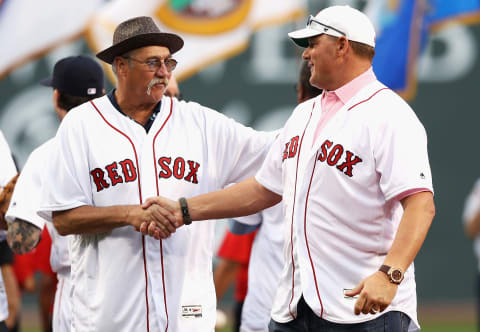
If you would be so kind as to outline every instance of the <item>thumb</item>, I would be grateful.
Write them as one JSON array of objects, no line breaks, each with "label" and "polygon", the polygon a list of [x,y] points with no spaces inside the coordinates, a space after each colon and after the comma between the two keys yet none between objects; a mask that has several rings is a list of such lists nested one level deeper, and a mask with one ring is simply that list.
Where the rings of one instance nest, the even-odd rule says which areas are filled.
[{"label": "thumb", "polygon": [[140,206],[144,209],[146,209],[151,206],[157,203],[157,201],[158,197],[151,197],[149,198]]},{"label": "thumb", "polygon": [[356,287],[351,290],[348,290],[344,292],[345,297],[346,296],[353,297],[359,294],[362,290],[364,286],[364,281],[362,280]]}]

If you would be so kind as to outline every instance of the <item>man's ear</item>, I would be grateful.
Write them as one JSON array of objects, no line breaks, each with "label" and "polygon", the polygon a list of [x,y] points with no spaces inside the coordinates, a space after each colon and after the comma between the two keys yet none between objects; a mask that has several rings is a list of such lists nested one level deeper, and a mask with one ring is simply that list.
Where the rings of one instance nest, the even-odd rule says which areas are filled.
[{"label": "man's ear", "polygon": [[56,110],[58,107],[58,101],[60,94],[58,90],[57,89],[53,89],[52,98],[53,105]]},{"label": "man's ear", "polygon": [[346,54],[350,46],[348,40],[343,36],[342,36],[337,39],[337,43],[336,45],[337,49],[337,53],[341,56],[342,56]]},{"label": "man's ear", "polygon": [[54,89],[52,95],[52,100],[55,111],[60,120],[60,122],[67,113],[67,111],[61,108],[59,105],[60,92],[56,89]]},{"label": "man's ear", "polygon": [[114,60],[114,65],[116,69],[117,73],[117,75],[124,75],[126,70],[127,70],[128,64],[128,60],[121,57],[115,57]]}]

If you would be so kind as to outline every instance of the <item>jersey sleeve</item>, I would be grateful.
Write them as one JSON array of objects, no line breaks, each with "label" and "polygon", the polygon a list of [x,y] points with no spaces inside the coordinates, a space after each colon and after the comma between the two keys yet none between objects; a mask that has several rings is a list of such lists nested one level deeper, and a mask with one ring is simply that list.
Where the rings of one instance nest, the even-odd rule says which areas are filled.
[{"label": "jersey sleeve", "polygon": [[50,221],[52,211],[61,211],[70,209],[85,205],[93,205],[89,177],[89,173],[87,139],[84,132],[82,122],[78,117],[79,113],[73,113],[70,111],[62,122],[55,138],[52,152],[49,157],[43,175],[43,182],[42,197],[38,213],[42,217]]},{"label": "jersey sleeve", "polygon": [[390,105],[389,109],[381,108],[381,114],[375,114],[379,119],[372,119],[375,124],[372,129],[373,133],[373,151],[376,170],[380,177],[380,187],[386,199],[389,200],[410,191],[421,189],[433,192],[432,179],[427,150],[427,136],[424,128],[410,107],[396,95],[393,100],[389,99],[382,100],[385,105]]},{"label": "jersey sleeve", "polygon": [[269,190],[281,196],[283,192],[282,160],[283,142],[283,133],[280,133],[275,140],[272,145],[261,167],[255,176],[255,179],[263,186]]},{"label": "jersey sleeve", "polygon": [[217,187],[222,188],[229,184],[238,182],[254,175],[260,167],[267,153],[270,146],[274,140],[277,132],[268,132],[256,131],[210,109],[206,109],[206,113],[209,123],[207,127],[207,134],[209,138],[208,144],[208,148],[213,154],[215,162],[209,165],[218,180]]},{"label": "jersey sleeve", "polygon": [[2,162],[1,161],[0,180],[0,190],[17,174],[17,170],[14,162],[12,156],[11,151],[5,138],[2,132],[0,132],[0,154]]},{"label": "jersey sleeve", "polygon": [[[45,226],[45,220],[36,213],[40,203],[42,191],[42,177],[41,173],[48,157],[43,154],[49,152],[42,148],[46,145],[42,145],[41,147],[33,151],[29,157],[18,179],[5,217],[8,223],[12,223],[17,218],[28,222],[41,229]],[[47,144],[52,144],[50,140]]]}]

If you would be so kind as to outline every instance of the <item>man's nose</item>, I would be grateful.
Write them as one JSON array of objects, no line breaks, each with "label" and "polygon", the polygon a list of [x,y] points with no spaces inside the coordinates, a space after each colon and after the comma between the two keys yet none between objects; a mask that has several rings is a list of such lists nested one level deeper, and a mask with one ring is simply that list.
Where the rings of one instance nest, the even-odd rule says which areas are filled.
[{"label": "man's nose", "polygon": [[306,48],[305,49],[302,54],[302,58],[305,60],[308,60],[309,58],[309,54],[308,50],[310,49]]},{"label": "man's nose", "polygon": [[158,76],[162,76],[162,77],[167,75],[168,73],[168,71],[165,63],[162,59],[162,61],[160,61],[158,67],[156,69],[155,74]]}]

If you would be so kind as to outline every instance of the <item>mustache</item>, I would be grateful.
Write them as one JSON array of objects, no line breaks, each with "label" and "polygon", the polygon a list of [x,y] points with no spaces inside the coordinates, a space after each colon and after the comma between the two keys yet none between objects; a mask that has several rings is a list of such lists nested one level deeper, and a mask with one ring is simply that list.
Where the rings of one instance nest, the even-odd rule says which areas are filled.
[{"label": "mustache", "polygon": [[169,81],[168,78],[160,78],[156,77],[152,79],[147,86],[147,95],[151,96],[151,90],[154,85],[159,84],[163,84],[166,86],[167,86]]}]

